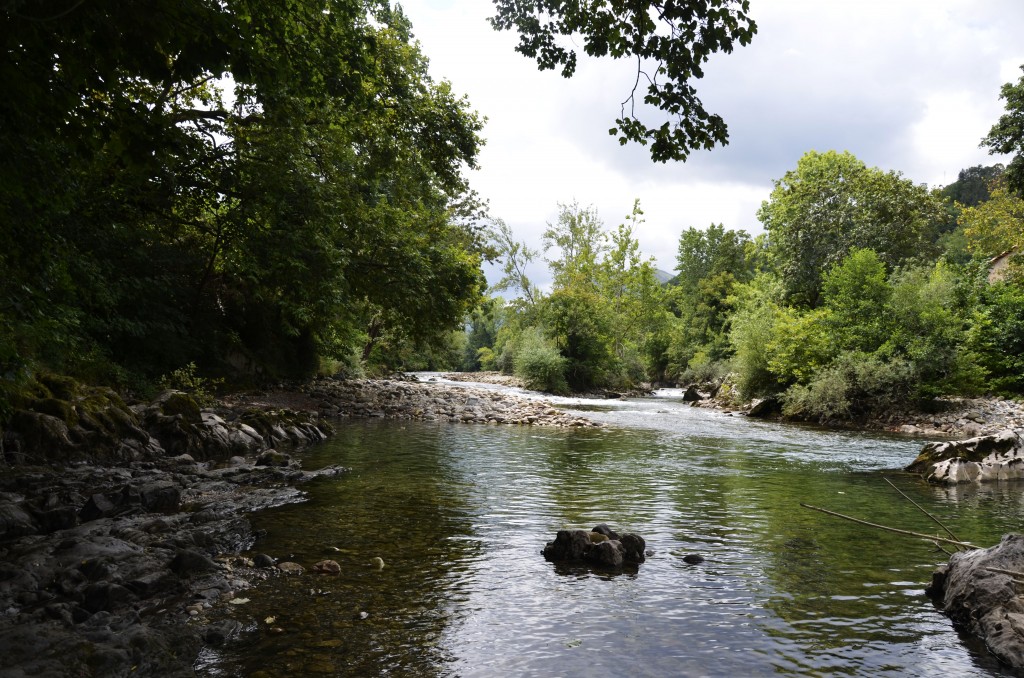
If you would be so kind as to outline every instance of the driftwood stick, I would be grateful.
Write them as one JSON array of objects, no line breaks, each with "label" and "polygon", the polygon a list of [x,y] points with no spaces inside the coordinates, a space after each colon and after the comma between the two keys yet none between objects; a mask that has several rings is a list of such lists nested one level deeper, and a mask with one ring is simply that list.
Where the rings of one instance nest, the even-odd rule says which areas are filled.
[{"label": "driftwood stick", "polygon": [[1024,579],[1024,572],[1021,572],[1003,569],[991,567],[985,567],[984,569],[988,571],[1004,574],[1019,578]]},{"label": "driftwood stick", "polygon": [[941,542],[963,547],[967,549],[977,549],[981,548],[969,543],[915,532],[881,525],[862,520],[832,511],[802,503],[800,503],[800,506],[860,524],[882,530],[935,542]]},{"label": "driftwood stick", "polygon": [[912,504],[944,530],[953,540],[960,541],[958,537],[948,528],[933,515],[926,510],[892,483],[888,478],[883,478],[889,485]]}]

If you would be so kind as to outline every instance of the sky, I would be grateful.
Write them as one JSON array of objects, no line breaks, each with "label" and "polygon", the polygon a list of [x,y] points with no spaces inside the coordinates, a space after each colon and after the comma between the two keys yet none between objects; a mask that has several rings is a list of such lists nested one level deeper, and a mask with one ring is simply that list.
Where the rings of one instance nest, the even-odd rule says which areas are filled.
[{"label": "sky", "polygon": [[[517,35],[493,30],[485,19],[494,13],[490,0],[401,0],[435,80],[447,79],[487,121],[478,170],[469,172],[470,184],[489,202],[491,215],[506,221],[519,239],[538,249],[547,223],[556,221],[560,202],[594,207],[608,230],[620,224],[639,198],[645,221],[636,233],[643,253],[654,257],[660,269],[673,271],[680,232],[690,227],[705,228],[712,222],[753,234],[763,231],[755,214],[778,180],[808,151],[850,151],[869,166],[898,171],[915,183],[938,187],[955,181],[961,168],[1001,161],[978,144],[1005,109],[998,92],[1002,84],[1020,79],[1024,62],[1024,3],[1019,0],[751,0],[751,14],[759,26],[751,45],[713,56],[695,87],[707,110],[723,116],[729,128],[729,145],[693,153],[685,163],[654,164],[646,148],[633,144],[622,146],[608,133],[635,78],[635,62],[582,58],[574,78],[564,79],[557,71],[539,71],[534,62],[514,51]],[[546,280],[542,263],[532,273],[542,287]]]}]

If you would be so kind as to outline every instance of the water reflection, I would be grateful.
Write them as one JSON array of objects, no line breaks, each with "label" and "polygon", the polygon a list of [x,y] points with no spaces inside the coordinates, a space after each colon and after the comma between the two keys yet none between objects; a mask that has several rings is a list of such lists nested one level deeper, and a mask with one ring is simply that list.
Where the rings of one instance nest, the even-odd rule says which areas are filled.
[{"label": "water reflection", "polygon": [[[980,648],[964,643],[921,593],[934,565],[947,557],[928,544],[874,531],[799,508],[801,501],[913,530],[935,532],[936,527],[883,482],[883,474],[965,537],[987,545],[1020,523],[1021,499],[1009,486],[957,491],[931,487],[910,476],[890,473],[912,459],[920,445],[911,439],[768,425],[662,400],[612,401],[591,415],[617,425],[603,430],[568,431],[375,421],[342,423],[338,437],[312,455],[310,465],[338,463],[354,468],[351,474],[311,486],[309,503],[278,508],[254,520],[269,533],[258,549],[312,565],[333,545],[344,572],[337,578],[274,579],[249,596],[253,602],[228,611],[246,626],[242,641],[204,658],[201,675],[559,675],[580,675],[594,671],[648,675],[823,675],[1000,675],[1000,670]],[[643,535],[654,554],[634,572],[619,574],[547,564],[539,552],[560,528],[601,524]],[[264,620],[271,615],[285,632],[275,637]],[[695,552],[706,562],[689,566],[682,557]],[[388,564],[382,571],[366,565],[376,555]]]}]

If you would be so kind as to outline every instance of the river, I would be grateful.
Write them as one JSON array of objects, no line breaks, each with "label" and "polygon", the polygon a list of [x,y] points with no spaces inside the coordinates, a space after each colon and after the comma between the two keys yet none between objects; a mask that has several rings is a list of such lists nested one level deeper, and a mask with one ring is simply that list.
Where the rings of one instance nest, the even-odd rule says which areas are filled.
[{"label": "river", "polygon": [[[803,502],[905,529],[937,534],[938,527],[883,481],[887,477],[964,539],[985,546],[1020,528],[1023,492],[1017,483],[965,488],[934,487],[900,471],[920,450],[920,439],[766,423],[685,405],[678,391],[666,390],[651,398],[616,401],[558,401],[609,425],[602,429],[571,430],[387,421],[344,421],[333,439],[304,457],[306,467],[345,464],[352,473],[308,486],[309,501],[277,508],[252,517],[256,527],[266,531],[255,550],[308,566],[331,557],[343,566],[340,576],[276,577],[245,593],[249,603],[223,606],[216,613],[242,622],[241,636],[224,647],[204,651],[196,668],[200,676],[581,676],[585,675],[684,676],[833,675],[952,676],[1007,675],[977,642],[961,637],[922,592],[935,566],[948,558],[931,544],[865,528],[799,507]],[[637,571],[618,574],[552,565],[539,552],[559,528],[590,528],[598,523],[642,535],[654,553]],[[698,566],[683,562],[688,553],[706,557]],[[384,560],[383,570],[369,564],[375,556]]]}]

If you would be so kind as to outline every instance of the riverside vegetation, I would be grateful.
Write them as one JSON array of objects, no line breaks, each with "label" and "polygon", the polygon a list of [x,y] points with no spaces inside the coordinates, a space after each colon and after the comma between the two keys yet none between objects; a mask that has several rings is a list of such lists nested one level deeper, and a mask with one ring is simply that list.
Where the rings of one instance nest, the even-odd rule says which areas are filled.
[{"label": "riverside vegetation", "polygon": [[[402,9],[378,2],[318,3],[205,3],[195,0],[163,7],[159,23],[145,6],[126,13],[85,3],[45,22],[12,6],[4,9],[12,93],[0,107],[0,269],[0,427],[35,398],[38,374],[49,371],[146,399],[177,375],[232,387],[326,374],[385,374],[408,369],[495,369],[519,375],[531,388],[553,391],[628,390],[644,382],[726,384],[747,399],[778,393],[788,417],[856,420],[898,406],[926,406],[936,396],[1024,392],[1024,284],[1012,256],[1021,246],[1024,79],[1003,88],[1006,112],[982,143],[1012,157],[1007,167],[973,167],[942,190],[930,190],[894,172],[868,167],[850,153],[809,152],[779,180],[758,215],[765,232],[757,237],[713,225],[681,232],[675,276],[662,274],[638,251],[643,212],[637,202],[623,224],[609,231],[592,208],[565,203],[542,239],[552,286],[541,291],[528,276],[539,252],[516,236],[472,191],[466,172],[475,166],[483,122],[447,82],[434,81]],[[520,32],[520,52],[571,77],[577,54],[559,45],[556,35],[580,35],[587,54],[655,58],[659,70],[645,96],[670,118],[660,127],[628,115],[615,123],[619,139],[649,144],[653,160],[684,159],[691,150],[727,142],[725,121],[705,111],[691,86],[711,54],[750,42],[756,31],[744,1],[727,5],[690,0],[660,11],[656,22],[640,9],[609,15],[595,9],[526,8],[498,2],[494,28]],[[500,262],[505,276],[489,289],[480,268],[485,259]],[[673,40],[644,39],[661,35],[659,21],[672,27]]]}]

